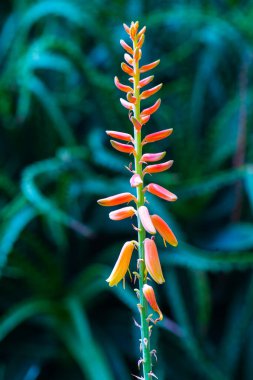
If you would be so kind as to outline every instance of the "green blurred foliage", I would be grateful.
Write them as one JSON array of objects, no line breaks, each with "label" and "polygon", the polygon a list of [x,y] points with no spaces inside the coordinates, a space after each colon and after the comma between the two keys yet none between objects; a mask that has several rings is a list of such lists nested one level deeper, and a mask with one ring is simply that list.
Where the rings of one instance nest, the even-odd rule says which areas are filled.
[{"label": "green blurred foliage", "polygon": [[107,219],[107,210],[97,206],[96,199],[129,190],[129,174],[123,167],[130,162],[127,158],[112,151],[104,133],[105,129],[132,131],[127,115],[118,102],[119,94],[112,83],[114,75],[126,80],[120,69],[123,52],[118,40],[124,36],[122,23],[137,19],[148,28],[143,54],[143,62],[161,58],[161,64],[156,70],[156,83],[163,82],[162,106],[145,129],[149,132],[173,126],[174,132],[168,141],[159,143],[159,150],[168,148],[168,157],[176,160],[173,169],[157,178],[160,184],[178,194],[179,200],[172,206],[150,196],[150,208],[166,219],[175,231],[180,243],[177,249],[164,249],[159,241],[161,257],[166,275],[166,284],[159,288],[158,300],[166,318],[153,333],[153,347],[158,350],[159,364],[153,368],[160,380],[231,380],[235,379],[252,380],[253,364],[253,220],[253,112],[253,2],[244,0],[177,0],[173,1],[151,0],[113,0],[107,3],[102,0],[11,0],[0,3],[0,206],[0,254],[1,282],[0,303],[0,380],[96,380],[131,379],[131,373],[138,374],[137,366],[139,333],[131,317],[138,319],[135,296],[130,285],[109,289],[105,281],[124,241],[133,235],[129,222],[115,223]]}]

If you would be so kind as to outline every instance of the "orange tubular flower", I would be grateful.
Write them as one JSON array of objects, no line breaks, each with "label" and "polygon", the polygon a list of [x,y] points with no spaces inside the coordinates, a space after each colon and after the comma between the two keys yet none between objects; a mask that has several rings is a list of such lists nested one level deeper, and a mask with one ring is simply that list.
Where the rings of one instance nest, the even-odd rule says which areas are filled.
[{"label": "orange tubular flower", "polygon": [[165,282],[162,271],[158,254],[157,248],[155,243],[153,239],[146,238],[144,241],[145,261],[146,267],[148,272],[153,279],[153,280],[159,284],[161,284]]},{"label": "orange tubular flower", "polygon": [[130,54],[133,54],[133,50],[122,38],[120,41],[121,46]]},{"label": "orange tubular flower", "polygon": [[146,109],[145,109],[141,112],[141,116],[150,115],[157,111],[160,106],[161,102],[161,99],[158,99],[154,104],[154,105]]},{"label": "orange tubular flower", "polygon": [[129,54],[125,53],[124,56],[124,58],[129,65],[133,66],[133,58],[131,58],[131,56]]},{"label": "orange tubular flower", "polygon": [[118,79],[117,76],[115,76],[114,81],[116,87],[120,90],[124,92],[128,92],[132,91],[132,88],[129,86],[121,84]]},{"label": "orange tubular flower", "polygon": [[155,162],[160,160],[163,159],[166,154],[166,152],[163,152],[159,153],[150,153],[144,154],[141,158],[140,163]]},{"label": "orange tubular flower", "polygon": [[137,87],[141,88],[145,86],[151,82],[154,78],[154,75],[147,77],[143,79],[139,82],[139,86]]},{"label": "orange tubular flower", "polygon": [[157,60],[149,64],[145,65],[140,68],[140,73],[143,73],[150,70],[154,68],[160,63],[160,59]]},{"label": "orange tubular flower", "polygon": [[172,127],[171,129],[168,129],[153,133],[146,136],[142,142],[142,145],[149,143],[155,142],[163,139],[169,136],[170,136],[173,131]]},{"label": "orange tubular flower", "polygon": [[149,285],[145,284],[143,287],[143,293],[146,299],[153,310],[159,314],[159,318],[154,321],[155,322],[160,321],[163,319],[163,315],[157,303],[155,294],[153,288]]},{"label": "orange tubular flower", "polygon": [[127,206],[117,210],[113,211],[109,213],[109,218],[112,220],[117,221],[125,219],[131,217],[136,214],[136,210],[131,206]]},{"label": "orange tubular flower", "polygon": [[123,62],[121,65],[122,70],[129,75],[132,76],[134,75],[134,72],[132,68],[127,65],[127,64]]},{"label": "orange tubular flower", "polygon": [[144,190],[146,190],[155,195],[167,201],[171,201],[169,202],[175,201],[177,200],[177,196],[171,192],[161,186],[154,183],[152,183],[147,186],[146,186]]},{"label": "orange tubular flower", "polygon": [[127,203],[133,200],[136,202],[138,202],[137,201],[136,197],[132,194],[127,192],[123,193],[122,193],[112,196],[102,199],[98,200],[97,203],[102,206],[115,206],[120,204]]},{"label": "orange tubular flower", "polygon": [[120,101],[123,107],[124,106],[126,109],[133,110],[133,104],[129,102],[122,98],[120,98]]},{"label": "orange tubular flower", "polygon": [[134,146],[129,144],[130,145],[120,143],[116,141],[112,140],[110,140],[110,142],[114,149],[115,149],[121,152],[125,153],[134,154],[135,156],[135,151]]},{"label": "orange tubular flower", "polygon": [[113,138],[115,138],[125,141],[130,142],[134,142],[134,140],[132,136],[130,134],[116,131],[106,131],[106,134]]},{"label": "orange tubular flower", "polygon": [[157,215],[152,215],[151,218],[154,225],[156,229],[163,239],[164,240],[164,244],[166,247],[166,242],[175,247],[178,245],[178,242],[174,234],[168,225],[162,218]]},{"label": "orange tubular flower", "polygon": [[142,92],[140,96],[141,98],[142,99],[146,99],[154,94],[160,90],[163,84],[160,84],[148,90]]},{"label": "orange tubular flower", "polygon": [[156,232],[155,228],[153,224],[147,207],[145,206],[140,206],[138,209],[138,214],[140,218],[142,224],[145,229],[145,230],[151,234],[155,234]]},{"label": "orange tubular flower", "polygon": [[124,244],[124,245],[121,250],[120,254],[116,263],[109,277],[106,281],[108,282],[111,287],[116,285],[124,278],[129,267],[130,262],[135,245],[135,241],[129,241]]},{"label": "orange tubular flower", "polygon": [[140,176],[139,174],[135,174],[131,177],[130,182],[131,187],[138,187],[141,183],[142,185],[143,181]]},{"label": "orange tubular flower", "polygon": [[175,161],[171,160],[160,164],[150,165],[146,167],[143,171],[143,174],[149,173],[149,174],[161,172],[168,170],[173,164],[173,162]]}]

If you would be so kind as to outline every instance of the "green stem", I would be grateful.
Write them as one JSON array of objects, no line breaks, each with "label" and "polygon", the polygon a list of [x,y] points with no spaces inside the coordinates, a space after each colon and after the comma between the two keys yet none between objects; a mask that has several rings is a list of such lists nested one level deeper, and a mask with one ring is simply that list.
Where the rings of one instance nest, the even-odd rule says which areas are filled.
[{"label": "green stem", "polygon": [[[148,314],[148,305],[143,293],[143,286],[146,282],[144,254],[144,244],[143,244],[146,234],[145,230],[141,223],[139,216],[137,216],[138,222],[138,237],[139,269],[139,284],[140,304],[139,308],[141,320],[141,338],[143,374],[144,380],[148,380],[151,378],[150,374],[152,367],[150,351],[150,347],[149,324],[147,320]],[[134,107],[134,116],[140,123],[140,92],[138,86],[140,77],[139,66],[139,62],[134,62],[134,95],[136,99],[136,103]],[[136,128],[134,134],[135,140],[135,148],[136,152],[135,161],[135,171],[143,179],[142,168],[140,161],[142,154],[141,135],[141,131],[137,132]],[[144,202],[143,183],[137,187],[137,207],[143,206]],[[136,49],[137,41],[135,40],[133,44],[134,51]]]}]

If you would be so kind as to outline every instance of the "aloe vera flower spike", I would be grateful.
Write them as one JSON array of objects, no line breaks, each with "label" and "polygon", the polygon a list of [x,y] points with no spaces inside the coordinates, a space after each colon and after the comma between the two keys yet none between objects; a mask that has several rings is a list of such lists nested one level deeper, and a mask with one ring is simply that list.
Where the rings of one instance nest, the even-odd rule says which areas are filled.
[{"label": "aloe vera flower spike", "polygon": [[[142,377],[134,376],[139,379],[148,380],[156,377],[153,371],[152,353],[150,341],[151,335],[151,324],[162,320],[163,315],[158,305],[153,287],[146,283],[152,279],[158,284],[162,284],[165,280],[163,275],[156,244],[154,238],[157,232],[162,238],[164,242],[176,247],[178,243],[174,234],[166,222],[159,215],[151,215],[147,206],[145,197],[147,193],[172,203],[177,200],[176,195],[156,183],[144,184],[144,175],[149,174],[155,174],[169,169],[174,164],[172,160],[160,163],[156,163],[164,158],[166,152],[154,153],[143,153],[145,144],[153,143],[166,138],[173,132],[172,128],[148,134],[143,138],[142,133],[151,116],[159,109],[162,99],[158,99],[148,108],[141,107],[141,102],[154,95],[163,87],[161,83],[149,89],[141,90],[153,81],[154,75],[141,78],[142,74],[154,69],[160,63],[160,59],[145,65],[140,65],[142,54],[142,47],[144,43],[146,27],[139,30],[139,22],[137,21],[128,26],[123,24],[125,30],[130,40],[130,44],[121,39],[120,43],[125,52],[124,57],[125,61],[121,65],[122,71],[129,76],[130,85],[121,83],[116,75],[114,79],[115,86],[126,95],[126,99],[120,98],[121,105],[128,110],[128,115],[133,128],[133,135],[124,132],[112,131],[106,131],[107,135],[124,143],[113,140],[110,141],[113,148],[122,153],[127,154],[134,159],[134,168],[131,161],[128,169],[131,173],[130,184],[132,188],[136,190],[136,195],[127,192],[114,195],[98,200],[99,204],[103,206],[114,206],[131,202],[131,206],[126,206],[109,213],[110,220],[117,221],[128,218],[137,218],[137,226],[133,225],[134,230],[138,231],[138,240],[127,241],[122,248],[113,270],[107,280],[110,286],[114,286],[124,279],[129,268],[130,262],[134,254],[134,248],[138,249],[137,271],[132,272],[139,282],[139,288],[137,292],[138,301],[137,305],[140,315],[140,321],[141,343],[140,348],[142,356],[138,362],[138,366],[142,365]],[[153,321],[148,311],[149,306],[159,317]],[[147,238],[147,234],[152,235]]]}]

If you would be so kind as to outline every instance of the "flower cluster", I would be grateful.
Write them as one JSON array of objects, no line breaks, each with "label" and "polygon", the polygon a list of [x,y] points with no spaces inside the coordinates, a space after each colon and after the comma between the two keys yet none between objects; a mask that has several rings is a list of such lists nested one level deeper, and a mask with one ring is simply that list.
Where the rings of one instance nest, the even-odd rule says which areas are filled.
[{"label": "flower cluster", "polygon": [[[158,184],[152,182],[144,185],[145,174],[154,174],[170,169],[173,163],[172,159],[159,163],[165,156],[167,152],[151,153],[142,152],[146,145],[167,138],[173,132],[172,128],[148,134],[143,138],[142,134],[144,125],[147,124],[152,114],[157,111],[161,103],[160,99],[156,100],[153,105],[146,108],[141,107],[141,102],[155,94],[161,89],[162,84],[143,90],[154,78],[153,74],[143,78],[139,76],[155,68],[159,64],[160,60],[144,65],[140,65],[142,54],[142,47],[144,42],[146,26],[139,31],[139,22],[132,22],[130,27],[124,24],[124,28],[131,41],[131,46],[124,41],[120,40],[121,45],[125,51],[124,57],[125,61],[121,65],[122,71],[128,75],[129,84],[122,84],[116,76],[114,82],[117,88],[126,94],[126,99],[120,98],[121,105],[128,110],[129,119],[133,127],[134,135],[123,132],[109,130],[105,132],[113,139],[110,141],[113,148],[126,154],[133,155],[134,159],[134,167],[131,162],[128,169],[131,173],[130,186],[136,189],[136,195],[129,192],[118,194],[99,200],[98,203],[103,206],[117,206],[125,204],[126,205],[109,213],[109,218],[116,221],[128,218],[136,217],[138,226],[133,226],[138,233],[138,241],[133,240],[126,242],[123,246],[117,261],[107,281],[111,287],[118,284],[126,276],[135,247],[139,252],[137,263],[138,273],[134,272],[139,279],[140,288],[138,293],[140,300],[139,308],[142,324],[146,324],[147,316],[143,314],[146,309],[146,301],[159,315],[158,321],[164,318],[158,306],[153,288],[147,284],[148,274],[156,283],[161,284],[165,282],[155,241],[155,233],[161,234],[164,244],[168,243],[173,246],[177,246],[177,239],[168,225],[159,215],[150,214],[145,195],[149,193],[169,202],[177,201],[177,196]],[[147,347],[147,335],[144,339],[143,350]],[[143,362],[147,364],[148,360],[143,353]],[[153,236],[146,237],[147,233]],[[128,205],[131,201],[133,205]],[[153,371],[149,369],[149,374]]]}]

